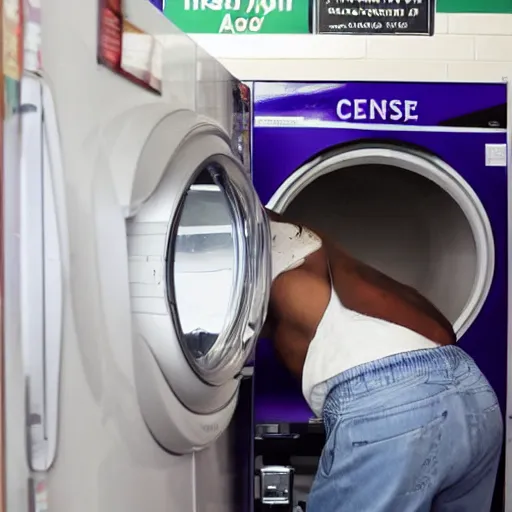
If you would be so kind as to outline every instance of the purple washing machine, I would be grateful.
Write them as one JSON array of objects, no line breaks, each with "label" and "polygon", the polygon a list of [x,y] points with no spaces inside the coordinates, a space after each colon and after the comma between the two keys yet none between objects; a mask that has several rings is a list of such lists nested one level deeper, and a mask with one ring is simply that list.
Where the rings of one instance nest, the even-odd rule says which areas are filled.
[{"label": "purple washing machine", "polygon": [[[288,210],[297,218],[334,236],[355,256],[401,281],[413,286],[430,299],[454,324],[460,344],[476,361],[495,389],[504,415],[506,404],[507,366],[507,249],[506,84],[414,83],[303,83],[257,82],[253,84],[253,177],[255,186],[263,202],[278,211]],[[256,424],[303,424],[311,422],[313,415],[302,396],[300,384],[292,379],[277,359],[270,344],[263,339],[258,346],[255,365],[254,418]],[[495,508],[499,511],[503,484],[501,479]]]}]

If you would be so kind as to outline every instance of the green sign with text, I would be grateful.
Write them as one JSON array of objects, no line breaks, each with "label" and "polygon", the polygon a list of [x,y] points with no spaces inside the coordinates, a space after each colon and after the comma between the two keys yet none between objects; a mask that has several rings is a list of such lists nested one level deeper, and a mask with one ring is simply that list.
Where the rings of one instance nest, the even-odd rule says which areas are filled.
[{"label": "green sign with text", "polygon": [[293,34],[310,32],[310,0],[167,0],[164,6],[164,15],[183,31],[189,33],[249,34],[254,34],[284,33]]}]

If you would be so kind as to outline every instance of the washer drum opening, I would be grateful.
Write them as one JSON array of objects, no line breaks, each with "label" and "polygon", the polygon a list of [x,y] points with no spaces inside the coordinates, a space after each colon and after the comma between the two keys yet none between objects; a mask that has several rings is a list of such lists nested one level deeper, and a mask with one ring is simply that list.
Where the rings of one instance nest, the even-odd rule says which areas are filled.
[{"label": "washer drum opening", "polygon": [[455,170],[438,158],[422,152],[390,145],[358,145],[326,154],[306,164],[289,177],[275,193],[267,206],[279,212],[288,211],[294,218],[331,235],[354,256],[398,280],[415,288],[430,300],[453,323],[458,340],[476,318],[488,294],[494,270],[494,245],[491,227],[483,206],[472,189]]}]

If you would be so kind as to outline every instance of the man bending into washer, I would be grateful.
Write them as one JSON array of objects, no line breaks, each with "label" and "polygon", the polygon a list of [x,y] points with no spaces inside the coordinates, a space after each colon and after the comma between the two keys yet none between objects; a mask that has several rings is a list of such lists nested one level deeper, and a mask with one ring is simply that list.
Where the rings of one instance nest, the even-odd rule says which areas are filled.
[{"label": "man bending into washer", "polygon": [[290,372],[301,380],[304,395],[314,413],[323,418],[326,430],[326,441],[308,503],[308,512],[486,512],[490,509],[502,444],[503,424],[495,393],[471,357],[455,344],[456,338],[450,322],[425,298],[414,289],[398,282],[352,257],[330,239],[301,225],[286,222],[283,217],[267,210],[271,225],[273,279],[268,316],[263,333],[273,339],[276,351]]}]

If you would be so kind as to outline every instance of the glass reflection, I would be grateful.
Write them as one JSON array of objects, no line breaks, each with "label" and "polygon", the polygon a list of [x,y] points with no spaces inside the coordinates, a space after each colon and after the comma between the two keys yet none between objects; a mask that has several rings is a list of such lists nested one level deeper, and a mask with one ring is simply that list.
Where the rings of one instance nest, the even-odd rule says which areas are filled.
[{"label": "glass reflection", "polygon": [[190,188],[184,201],[174,249],[174,292],[179,324],[182,332],[181,343],[188,356],[198,361],[209,354],[230,318],[230,307],[234,286],[236,258],[236,242],[234,238],[233,218],[226,194],[223,171],[215,166],[209,166],[198,177]]},{"label": "glass reflection", "polygon": [[231,144],[232,151],[237,155],[242,162],[247,174],[251,175],[250,156],[250,131],[251,127],[250,94],[250,90],[247,85],[233,78],[232,86],[233,108],[232,130],[231,137],[232,137]]}]

